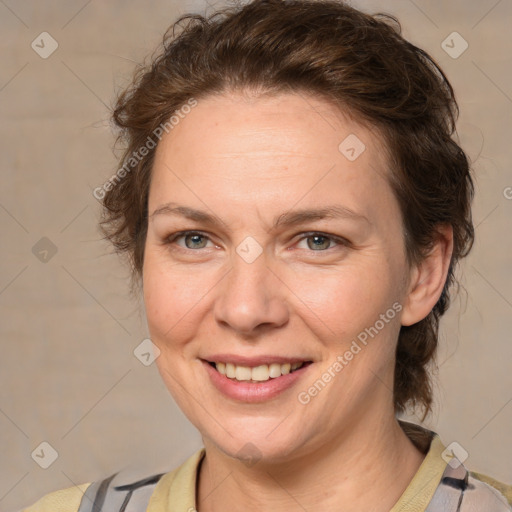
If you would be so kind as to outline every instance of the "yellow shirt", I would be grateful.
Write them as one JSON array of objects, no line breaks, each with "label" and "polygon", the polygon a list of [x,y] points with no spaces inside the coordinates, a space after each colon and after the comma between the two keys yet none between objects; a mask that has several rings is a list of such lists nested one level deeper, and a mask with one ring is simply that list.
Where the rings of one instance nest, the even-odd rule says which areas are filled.
[{"label": "yellow shirt", "polygon": [[[483,475],[469,473],[469,489],[480,489],[480,494],[472,492],[478,499],[466,498],[465,506],[461,506],[460,499],[457,507],[449,506],[449,494],[436,492],[442,485],[453,486],[441,483],[450,458],[443,454],[445,447],[437,434],[433,434],[426,457],[408,486],[390,512],[427,512],[434,511],[445,512],[453,510],[481,512],[508,511],[512,501],[512,486],[503,484]],[[146,512],[194,512],[196,508],[196,484],[197,470],[205,452],[201,449],[193,455],[183,464],[172,472],[166,474],[159,479],[150,496]],[[45,496],[23,512],[77,512],[84,494],[90,483],[51,493]],[[407,425],[409,437],[413,438],[415,433],[421,437],[420,427],[401,422],[402,426]],[[487,499],[494,507],[486,508]],[[117,512],[106,508],[103,512]],[[418,443],[418,438],[412,441]],[[480,500],[484,494],[484,501]],[[471,496],[469,490],[467,496]]]}]

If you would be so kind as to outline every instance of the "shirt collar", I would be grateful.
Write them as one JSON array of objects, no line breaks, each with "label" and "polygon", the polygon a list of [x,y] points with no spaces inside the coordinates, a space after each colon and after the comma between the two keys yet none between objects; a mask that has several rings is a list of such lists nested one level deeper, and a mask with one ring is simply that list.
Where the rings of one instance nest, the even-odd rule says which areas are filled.
[{"label": "shirt collar", "polygon": [[[412,480],[390,512],[423,512],[432,498],[440,482],[447,464],[442,455],[445,448],[438,435],[420,426],[400,421],[401,426],[412,442],[427,454]],[[178,468],[162,477],[156,487],[148,505],[147,512],[166,512],[170,510],[184,512],[194,512],[196,508],[196,486],[198,469],[205,454],[204,447],[189,458]]]}]

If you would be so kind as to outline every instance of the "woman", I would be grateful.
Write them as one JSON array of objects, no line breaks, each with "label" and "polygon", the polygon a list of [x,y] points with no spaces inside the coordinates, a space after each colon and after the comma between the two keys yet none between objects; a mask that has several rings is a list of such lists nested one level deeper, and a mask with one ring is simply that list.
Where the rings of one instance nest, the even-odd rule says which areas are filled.
[{"label": "woman", "polygon": [[119,251],[128,255],[143,292],[149,329],[162,379],[183,411],[201,433],[205,447],[175,471],[128,483],[122,475],[48,495],[27,511],[127,511],[310,510],[347,511],[510,511],[512,488],[483,475],[468,472],[454,447],[447,449],[435,433],[396,419],[407,407],[429,413],[433,399],[428,367],[436,352],[439,318],[447,311],[456,263],[470,251],[474,236],[470,210],[473,188],[467,157],[452,138],[458,108],[450,84],[430,56],[400,37],[398,21],[388,16],[369,16],[336,1],[255,0],[242,7],[227,9],[207,19],[196,15],[184,16],[166,36],[162,52],[136,74],[132,86],[120,95],[113,117],[127,146],[118,173],[94,193],[104,204],[103,231]]}]

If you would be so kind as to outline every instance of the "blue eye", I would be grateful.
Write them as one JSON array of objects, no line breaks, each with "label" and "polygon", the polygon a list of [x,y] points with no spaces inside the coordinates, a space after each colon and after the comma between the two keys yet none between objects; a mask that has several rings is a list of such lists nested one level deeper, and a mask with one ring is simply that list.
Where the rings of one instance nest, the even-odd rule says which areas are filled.
[{"label": "blue eye", "polygon": [[314,232],[312,233],[306,233],[304,237],[299,241],[301,242],[305,240],[307,241],[307,248],[314,252],[324,252],[329,249],[332,248],[332,244],[339,245],[345,245],[348,244],[339,238],[321,233]]},{"label": "blue eye", "polygon": [[[347,246],[349,242],[341,238],[319,232],[310,232],[308,233],[302,233],[302,237],[298,243],[306,242],[307,247],[299,247],[299,249],[306,249],[312,252],[327,252],[327,250],[339,246]],[[212,243],[208,235],[195,231],[184,231],[173,234],[166,239],[166,244],[175,244],[180,248],[186,250],[196,250],[208,248],[208,242]],[[176,242],[181,239],[184,240],[184,244]]]},{"label": "blue eye", "polygon": [[206,248],[206,244],[209,239],[206,235],[198,232],[189,231],[185,232],[178,233],[170,238],[168,241],[169,243],[173,243],[180,239],[184,239],[186,249],[201,249]]},{"label": "blue eye", "polygon": [[331,242],[332,244],[332,239],[326,236],[319,234],[306,237],[308,248],[315,250],[322,250],[330,248]]}]

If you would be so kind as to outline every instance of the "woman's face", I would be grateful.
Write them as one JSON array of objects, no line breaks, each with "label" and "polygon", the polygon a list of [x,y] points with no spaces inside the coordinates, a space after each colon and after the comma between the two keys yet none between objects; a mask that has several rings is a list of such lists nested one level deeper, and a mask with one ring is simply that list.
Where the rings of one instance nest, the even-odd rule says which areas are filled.
[{"label": "woman's face", "polygon": [[183,411],[202,434],[205,444],[237,457],[259,456],[278,461],[327,447],[334,439],[358,426],[393,415],[393,381],[394,353],[410,270],[406,263],[400,209],[388,182],[387,162],[377,134],[336,112],[330,104],[311,97],[289,94],[250,100],[236,94],[205,98],[161,140],[157,149],[149,197],[149,219],[143,271],[144,297],[151,338],[161,351],[157,363],[163,379]]}]

